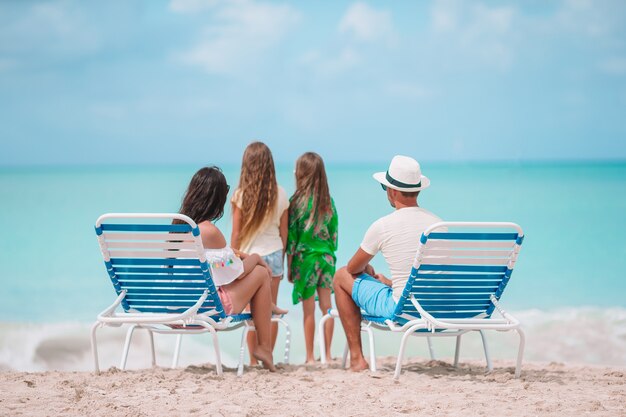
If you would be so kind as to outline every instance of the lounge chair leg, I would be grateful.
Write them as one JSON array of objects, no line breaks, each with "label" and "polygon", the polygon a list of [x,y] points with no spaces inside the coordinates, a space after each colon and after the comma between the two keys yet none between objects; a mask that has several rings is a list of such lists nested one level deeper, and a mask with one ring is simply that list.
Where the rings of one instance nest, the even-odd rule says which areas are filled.
[{"label": "lounge chair leg", "polygon": [[318,341],[319,345],[320,357],[321,364],[326,364],[326,357],[325,338],[325,334],[324,330],[326,321],[333,318],[330,314],[326,314],[321,318],[318,329]]},{"label": "lounge chair leg", "polygon": [[250,326],[246,323],[243,330],[242,335],[240,348],[239,361],[237,371],[237,377],[242,376],[244,368],[244,363],[245,349],[247,337],[248,331],[249,333]]},{"label": "lounge chair leg", "polygon": [[91,348],[94,361],[94,370],[96,374],[100,373],[98,356],[97,345],[96,333],[101,324],[99,322],[95,322],[92,326],[91,331]]},{"label": "lounge chair leg", "polygon": [[176,368],[178,364],[182,339],[183,334],[177,334],[174,353],[172,363],[172,368]]},{"label": "lounge chair leg", "polygon": [[221,356],[220,352],[217,331],[216,333],[215,329],[211,328],[210,331],[212,335],[216,359],[216,370],[218,375],[221,376],[223,375],[222,365],[221,360]]},{"label": "lounge chair leg", "polygon": [[515,374],[515,378],[519,378],[521,374],[521,368],[524,351],[525,345],[525,335],[521,328],[517,327],[519,328],[514,329],[516,330],[518,334],[520,339],[517,358]]},{"label": "lounge chair leg", "polygon": [[434,350],[432,343],[432,339],[430,337],[426,337],[429,351],[430,356],[431,360],[436,360],[436,358]]},{"label": "lounge chair leg", "polygon": [[342,369],[345,369],[347,364],[347,360],[349,352],[349,346],[346,341],[346,343],[343,354],[342,361]]},{"label": "lounge chair leg", "polygon": [[128,355],[129,351],[130,345],[135,328],[136,329],[137,325],[133,324],[129,328],[127,332],[121,360],[120,363],[120,368],[121,370],[125,370]]},{"label": "lounge chair leg", "polygon": [[455,356],[454,359],[454,367],[458,367],[459,356],[460,354],[461,339],[462,335],[458,335],[456,338]]},{"label": "lounge chair leg", "polygon": [[376,372],[377,368],[376,367],[376,358],[374,342],[374,337],[372,329],[369,327],[362,327],[362,331],[364,331],[368,333],[369,350],[370,356],[370,371],[372,372]]},{"label": "lounge chair leg", "polygon": [[152,331],[153,330],[147,329],[149,337],[149,340],[151,352],[151,357],[152,361],[151,365],[152,367],[156,367],[156,357],[154,341],[154,336]]},{"label": "lounge chair leg", "polygon": [[291,333],[289,324],[284,320],[281,318],[272,319],[285,327],[285,337],[286,335],[285,345],[284,362],[285,364],[289,364],[290,353]]},{"label": "lounge chair leg", "polygon": [[[404,356],[405,347],[410,335],[419,328],[423,327],[423,325],[415,325],[406,330],[401,340],[394,376],[394,380],[398,380],[400,376],[401,372],[402,363]],[[430,342],[430,338],[426,338],[429,340]]]},{"label": "lounge chair leg", "polygon": [[485,355],[486,362],[487,364],[487,369],[489,373],[493,370],[493,366],[490,357],[487,343],[485,335],[483,330],[479,330],[482,339]]}]

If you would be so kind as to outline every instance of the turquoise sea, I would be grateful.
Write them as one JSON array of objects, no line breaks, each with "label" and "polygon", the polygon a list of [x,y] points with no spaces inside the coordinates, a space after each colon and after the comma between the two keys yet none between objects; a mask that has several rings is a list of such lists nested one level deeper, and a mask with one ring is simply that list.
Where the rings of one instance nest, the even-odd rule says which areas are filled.
[{"label": "turquoise sea", "polygon": [[[523,226],[526,236],[516,270],[502,300],[505,308],[518,315],[528,330],[527,360],[626,365],[626,162],[604,163],[487,163],[461,164],[425,162],[421,167],[433,184],[420,195],[419,204],[446,220],[473,221],[513,221]],[[0,172],[0,280],[2,284],[0,308],[0,369],[38,370],[43,369],[90,369],[88,325],[115,297],[103,265],[93,227],[98,216],[107,212],[177,212],[186,185],[198,166],[139,166],[117,167],[3,168]],[[383,165],[331,165],[327,167],[331,193],[335,200],[340,220],[338,262],[344,265],[357,248],[368,225],[392,210],[379,186],[370,175],[387,167]],[[300,306],[290,306],[290,285],[285,279],[281,285],[278,304],[290,308],[289,320],[294,332],[292,361],[298,363],[304,359]],[[196,336],[185,340],[180,364],[211,360],[208,337]],[[105,330],[102,365],[115,366],[122,346],[123,331]],[[513,359],[514,338],[496,334],[490,337],[496,358]],[[394,335],[381,334],[377,347],[380,355],[396,355],[398,342]],[[294,188],[293,165],[278,165],[278,180],[290,195]],[[140,337],[131,353],[130,366],[149,366],[142,347],[146,342]],[[238,334],[225,336],[222,347],[229,363],[236,354]],[[160,362],[167,363],[174,341],[165,337],[158,340]],[[239,166],[222,166],[232,189],[237,185]],[[436,341],[441,357],[449,356],[454,342]],[[333,351],[339,354],[343,347],[341,326],[336,327]],[[480,358],[477,340],[469,339],[466,356]],[[216,224],[230,237],[230,212]],[[425,343],[417,340],[412,355],[425,355]],[[375,258],[376,269],[385,270],[383,259]]]}]

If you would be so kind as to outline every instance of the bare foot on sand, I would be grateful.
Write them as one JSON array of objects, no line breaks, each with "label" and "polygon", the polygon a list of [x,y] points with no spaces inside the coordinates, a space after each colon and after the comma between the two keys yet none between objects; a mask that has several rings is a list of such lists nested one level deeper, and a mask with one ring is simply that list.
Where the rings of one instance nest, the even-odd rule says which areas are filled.
[{"label": "bare foot on sand", "polygon": [[358,372],[363,371],[369,369],[369,365],[368,364],[365,360],[364,358],[360,358],[360,360],[352,361],[351,359],[350,367],[350,371],[354,372]]},{"label": "bare foot on sand", "polygon": [[272,306],[272,314],[275,315],[280,315],[287,314],[289,310],[283,309],[274,304]]},{"label": "bare foot on sand", "polygon": [[271,372],[275,372],[276,370],[273,361],[273,357],[271,351],[258,345],[253,354],[256,359],[262,362],[263,367]]}]

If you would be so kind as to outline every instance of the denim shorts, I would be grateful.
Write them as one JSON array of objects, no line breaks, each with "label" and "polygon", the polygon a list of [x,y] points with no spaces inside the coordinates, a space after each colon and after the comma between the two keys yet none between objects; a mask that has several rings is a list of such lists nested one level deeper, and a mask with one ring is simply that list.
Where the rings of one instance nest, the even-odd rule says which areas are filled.
[{"label": "denim shorts", "polygon": [[275,277],[282,276],[284,272],[284,265],[283,250],[281,249],[267,255],[261,257],[268,265],[272,271],[272,276]]},{"label": "denim shorts", "polygon": [[355,279],[352,290],[352,298],[356,305],[366,312],[368,315],[390,319],[392,318],[397,304],[393,297],[393,292],[392,288],[384,284],[367,274],[362,273]]}]

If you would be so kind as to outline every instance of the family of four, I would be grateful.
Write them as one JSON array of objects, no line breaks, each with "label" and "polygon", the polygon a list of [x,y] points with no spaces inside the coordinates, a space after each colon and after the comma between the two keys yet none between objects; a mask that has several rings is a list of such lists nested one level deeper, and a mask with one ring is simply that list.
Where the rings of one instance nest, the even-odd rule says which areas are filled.
[{"label": "family of four", "polygon": [[[252,365],[260,361],[266,369],[275,370],[272,354],[278,328],[272,326],[271,315],[286,312],[276,306],[279,285],[284,273],[284,260],[287,256],[287,279],[293,284],[292,299],[294,304],[303,303],[306,362],[314,362],[315,306],[316,295],[323,315],[331,306],[331,295],[334,288],[335,300],[350,349],[350,368],[355,372],[369,367],[362,353],[360,334],[361,312],[390,319],[409,275],[421,232],[441,219],[417,205],[419,192],[429,186],[430,180],[422,175],[419,163],[408,156],[394,156],[387,171],[374,174],[374,179],[380,183],[394,212],[373,223],[366,232],[361,245],[345,267],[336,270],[338,219],[334,202],[331,198],[323,160],[317,153],[307,152],[297,159],[295,172],[296,190],[290,198],[277,182],[271,150],[262,142],[253,142],[246,149],[243,157],[239,184],[232,196],[232,230],[230,246],[214,222],[222,217],[229,192],[229,186],[221,170],[216,167],[204,167],[194,175],[184,196],[180,211],[198,224],[218,293],[227,314],[239,314],[249,306],[256,332],[250,332],[248,342]],[[389,278],[375,272],[369,263],[378,252],[382,252],[391,273]],[[325,326],[326,351],[329,356],[334,323],[330,319]]]}]

